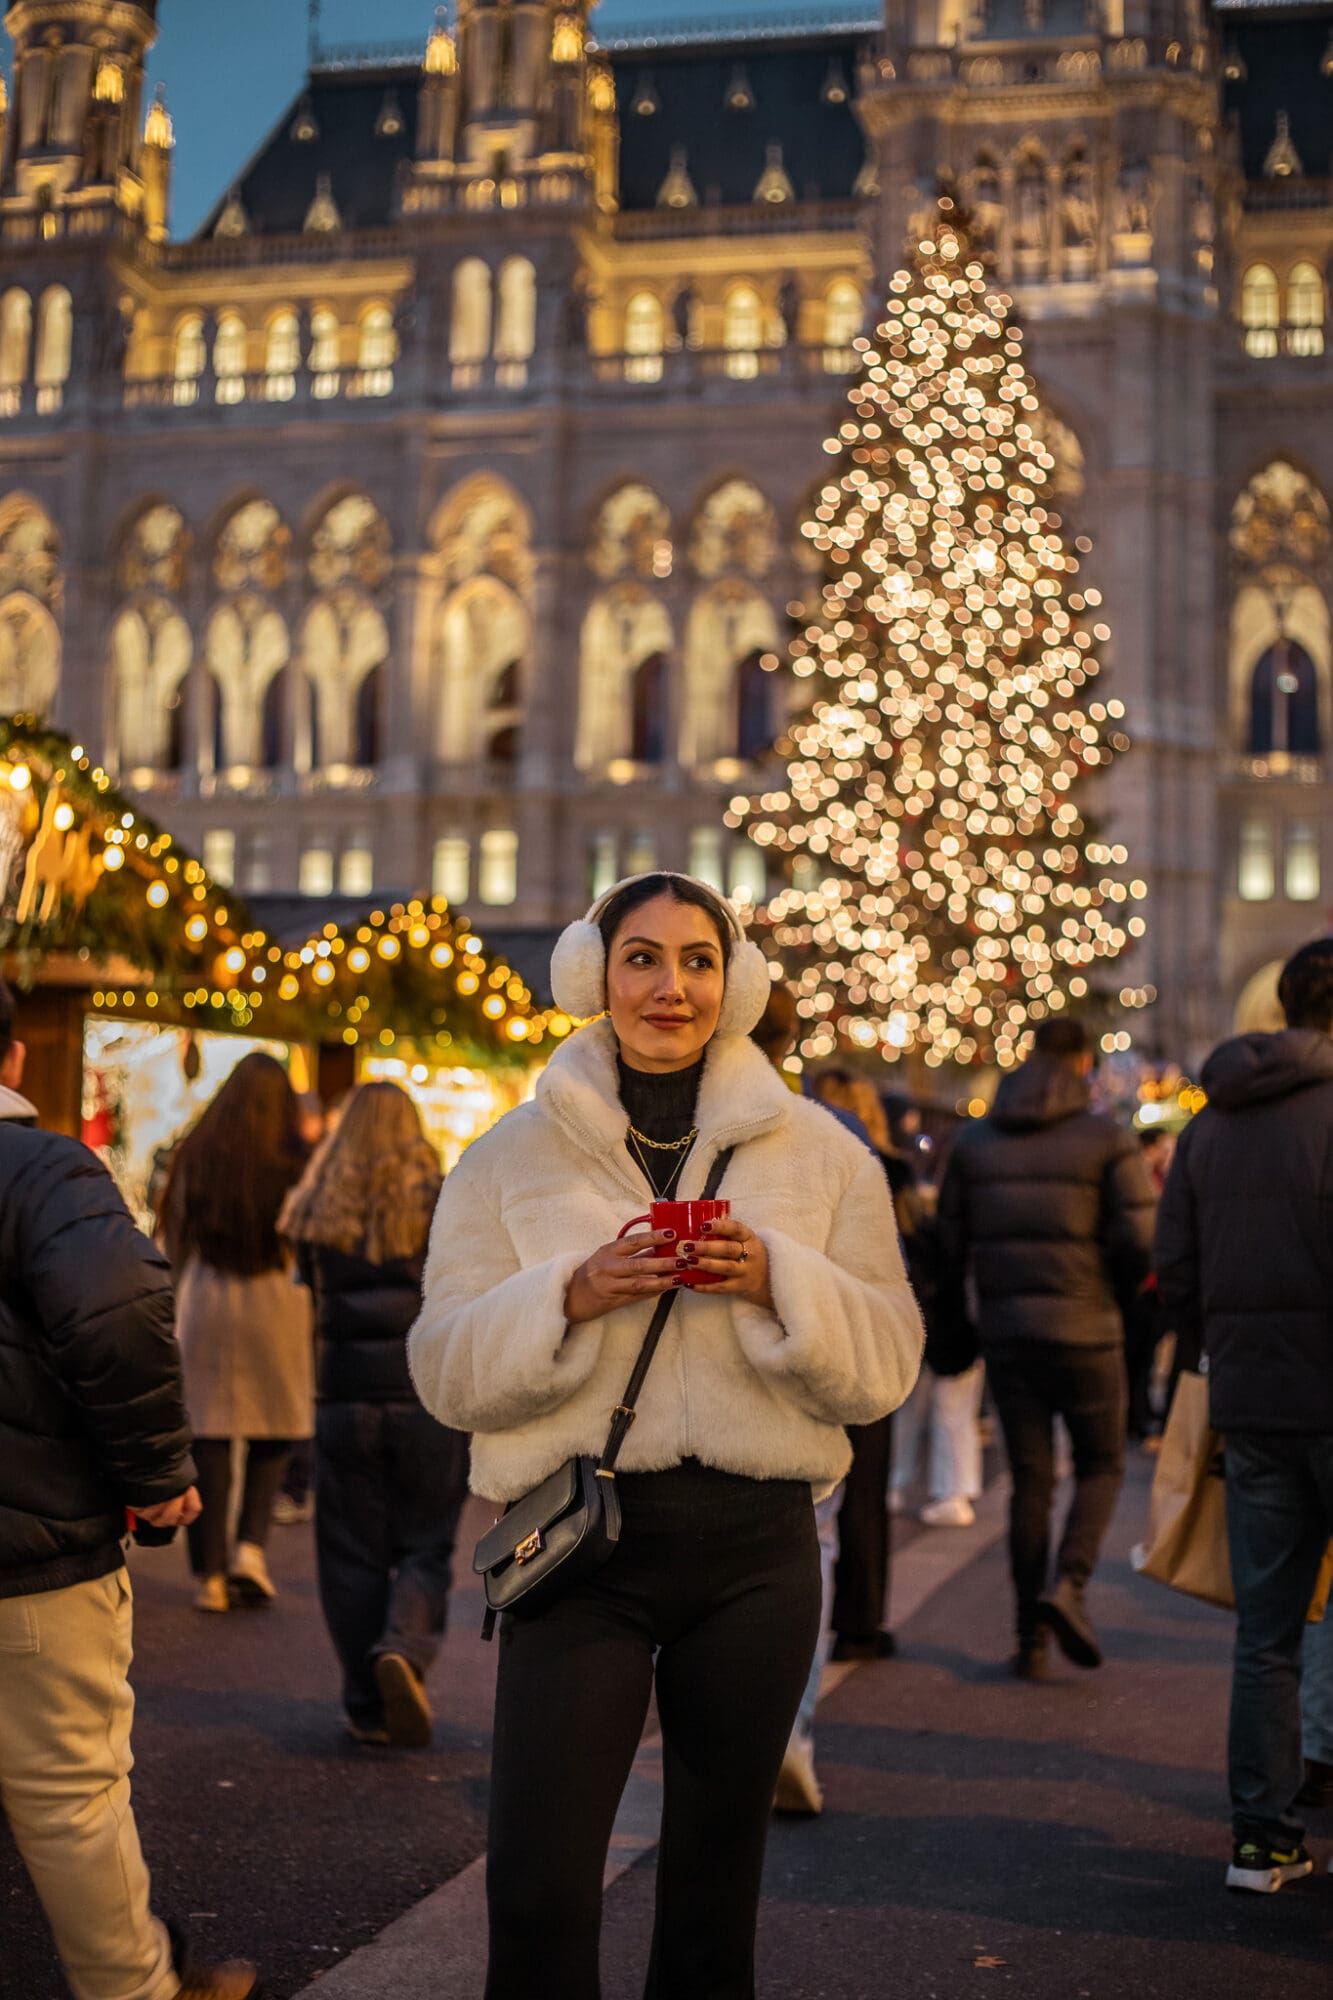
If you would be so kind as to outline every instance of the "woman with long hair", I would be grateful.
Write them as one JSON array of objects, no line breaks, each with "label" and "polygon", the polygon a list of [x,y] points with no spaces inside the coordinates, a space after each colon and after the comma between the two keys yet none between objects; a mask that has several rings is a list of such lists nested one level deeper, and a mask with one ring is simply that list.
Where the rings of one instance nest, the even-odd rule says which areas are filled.
[{"label": "woman with long hair", "polygon": [[[773,1790],[816,1644],[821,1586],[812,1497],[840,1480],[850,1459],[844,1425],[874,1421],[905,1398],[917,1373],[922,1336],[879,1163],[819,1108],[793,1095],[748,1036],[770,991],[766,964],[730,905],[705,883],[660,871],[619,885],[562,935],[551,965],[556,1005],[590,1023],[564,1042],[540,1077],[535,1097],[470,1146],[441,1192],[409,1359],[421,1399],[441,1420],[473,1430],[472,1486],[501,1505],[520,1499],[576,1455],[600,1456],[659,1298],[681,1288],[643,1386],[614,1476],[622,1528],[608,1559],[541,1607],[502,1617],[490,1804],[488,2000],[596,2000],[603,1863],[654,1685],[663,1738],[664,1809],[649,1990],[657,2000],[748,2000],[754,1991],[754,1945],[761,1870]],[[731,1211],[691,1236],[626,1226],[651,1200],[696,1200],[725,1154],[720,1195]]]},{"label": "woman with long hair", "polygon": [[424,1747],[430,1740],[432,1718],[423,1683],[443,1635],[456,1528],[467,1487],[467,1436],[437,1424],[417,1402],[407,1365],[405,1338],[419,1309],[426,1245],[441,1182],[439,1165],[410,1096],[392,1081],[361,1084],[285,1204],[280,1225],[314,1298],[317,1357],[315,1478],[318,1579],[323,1613],[343,1671],[343,1699],[348,1731],[357,1742]]},{"label": "woman with long hair", "polygon": [[[278,1217],[288,1191],[301,1175],[308,1154],[300,1134],[298,1100],[280,1063],[258,1051],[242,1058],[174,1153],[162,1206],[161,1233],[176,1277],[178,1333],[203,1513],[188,1531],[189,1557],[197,1582],[196,1608],[224,1613],[233,1600],[264,1605],[275,1596],[264,1553],[273,1505],[292,1444],[313,1431],[313,1361],[308,1294],[297,1285],[278,1231]],[[228,1562],[227,1539],[233,1440],[245,1440],[246,1464],[235,1548]]]}]

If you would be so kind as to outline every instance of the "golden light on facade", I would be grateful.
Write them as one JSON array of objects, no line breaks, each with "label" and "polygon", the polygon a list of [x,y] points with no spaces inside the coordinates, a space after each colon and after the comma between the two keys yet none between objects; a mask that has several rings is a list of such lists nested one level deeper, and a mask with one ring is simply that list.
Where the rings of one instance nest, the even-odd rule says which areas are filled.
[{"label": "golden light on facade", "polygon": [[944,205],[934,235],[893,279],[886,311],[849,395],[853,415],[825,446],[834,463],[803,531],[826,565],[822,607],[793,643],[795,674],[814,681],[809,709],[790,726],[786,789],[733,803],[726,822],[786,859],[789,884],[768,908],[775,948],[796,977],[804,1057],[828,1056],[841,1041],[892,1060],[918,1049],[927,1063],[1013,1063],[1029,1025],[1087,994],[1089,967],[1118,953],[1144,926],[1126,910],[1145,890],[1101,871],[1128,858],[1094,840],[1070,792],[1127,747],[1121,703],[1088,701],[1108,627],[1087,617],[1101,596],[1077,585],[1079,562],[1046,495],[1055,463],[1028,414],[1040,411],[1007,299],[994,291]]}]

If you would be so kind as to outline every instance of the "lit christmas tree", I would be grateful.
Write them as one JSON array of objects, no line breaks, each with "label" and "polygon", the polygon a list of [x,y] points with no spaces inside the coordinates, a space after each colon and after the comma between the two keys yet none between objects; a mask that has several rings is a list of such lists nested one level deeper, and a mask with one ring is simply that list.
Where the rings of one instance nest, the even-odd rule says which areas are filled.
[{"label": "lit christmas tree", "polygon": [[1077,583],[1079,563],[1043,493],[1056,464],[1039,439],[1039,406],[1009,305],[968,251],[963,218],[943,196],[932,236],[893,279],[886,313],[850,393],[852,415],[825,448],[840,461],[804,530],[826,561],[822,609],[794,644],[794,671],[815,681],[814,701],[788,731],[786,789],[732,802],[728,823],[787,857],[788,885],[766,911],[772,944],[798,991],[804,1056],[829,1056],[841,1043],[893,1059],[916,1049],[928,1064],[1014,1063],[1026,1028],[1048,1013],[1085,1001],[1095,961],[1114,957],[1144,926],[1128,909],[1145,889],[1108,873],[1128,858],[1090,832],[1072,795],[1076,782],[1127,748],[1121,703],[1087,700],[1108,631],[1097,619],[1100,593]]}]

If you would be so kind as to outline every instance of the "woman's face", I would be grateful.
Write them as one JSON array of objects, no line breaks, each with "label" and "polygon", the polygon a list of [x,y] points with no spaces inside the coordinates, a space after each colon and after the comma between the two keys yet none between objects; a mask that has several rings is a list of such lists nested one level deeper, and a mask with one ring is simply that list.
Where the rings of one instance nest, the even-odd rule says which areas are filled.
[{"label": "woman's face", "polygon": [[613,938],[607,956],[607,1005],[624,1061],[634,1069],[663,1073],[685,1068],[696,1060],[716,1028],[724,992],[724,958],[717,930],[707,911],[663,893],[628,913]]}]

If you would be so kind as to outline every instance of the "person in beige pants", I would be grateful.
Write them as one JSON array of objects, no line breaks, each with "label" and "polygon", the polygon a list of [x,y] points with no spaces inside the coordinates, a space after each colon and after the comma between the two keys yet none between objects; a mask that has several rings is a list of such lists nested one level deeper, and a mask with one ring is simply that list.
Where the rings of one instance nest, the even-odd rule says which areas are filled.
[{"label": "person in beige pants", "polygon": [[257,1992],[252,1966],[193,1971],[178,1966],[172,1939],[150,1909],[149,1880],[130,1803],[132,1596],[123,1545],[129,1511],[159,1534],[191,1521],[199,1511],[173,1331],[173,1299],[164,1261],[134,1226],[111,1179],[90,1151],[71,1139],[36,1131],[33,1107],[17,1094],[24,1051],[12,1034],[12,1001],[0,981],[0,1804],[45,1911],[74,2000],[244,2000]]}]

